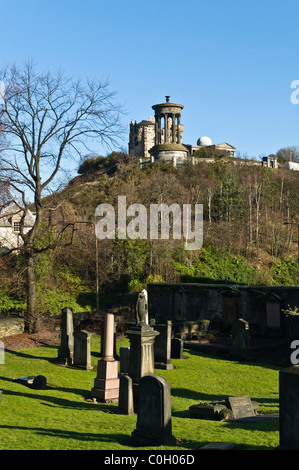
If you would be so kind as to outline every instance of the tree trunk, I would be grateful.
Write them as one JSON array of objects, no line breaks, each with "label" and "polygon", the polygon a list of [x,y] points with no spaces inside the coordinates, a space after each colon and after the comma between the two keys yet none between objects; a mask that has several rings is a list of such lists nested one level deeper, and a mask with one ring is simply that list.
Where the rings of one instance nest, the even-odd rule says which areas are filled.
[{"label": "tree trunk", "polygon": [[40,326],[40,322],[39,313],[37,308],[36,285],[36,277],[35,273],[36,269],[36,261],[35,257],[31,254],[27,254],[26,260],[27,268],[27,309],[25,319],[25,331],[29,333],[34,333],[38,332]]}]

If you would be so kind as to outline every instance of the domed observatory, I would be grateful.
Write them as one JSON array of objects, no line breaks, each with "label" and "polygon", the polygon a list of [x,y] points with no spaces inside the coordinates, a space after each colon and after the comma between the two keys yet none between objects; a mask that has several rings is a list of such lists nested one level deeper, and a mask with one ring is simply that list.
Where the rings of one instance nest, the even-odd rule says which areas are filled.
[{"label": "domed observatory", "polygon": [[183,127],[180,122],[181,118],[181,110],[183,109],[183,105],[173,103],[169,102],[169,96],[166,96],[166,102],[161,104],[153,105],[152,108],[155,112],[155,145],[150,150],[151,160],[162,162],[171,162],[175,166],[182,164],[186,161],[189,155],[188,148],[182,144],[182,137]]},{"label": "domed observatory", "polygon": [[197,141],[197,145],[200,146],[208,146],[212,145],[212,141],[209,137],[205,136],[200,137]]}]

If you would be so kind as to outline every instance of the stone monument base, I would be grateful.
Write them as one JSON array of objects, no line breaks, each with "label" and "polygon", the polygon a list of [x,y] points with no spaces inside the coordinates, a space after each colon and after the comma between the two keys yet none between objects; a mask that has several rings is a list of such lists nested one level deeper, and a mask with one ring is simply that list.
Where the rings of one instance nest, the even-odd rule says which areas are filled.
[{"label": "stone monument base", "polygon": [[98,361],[97,376],[94,381],[94,386],[91,390],[91,396],[99,401],[106,402],[117,402],[119,398],[119,389],[118,366],[118,361],[109,361],[101,360]]}]

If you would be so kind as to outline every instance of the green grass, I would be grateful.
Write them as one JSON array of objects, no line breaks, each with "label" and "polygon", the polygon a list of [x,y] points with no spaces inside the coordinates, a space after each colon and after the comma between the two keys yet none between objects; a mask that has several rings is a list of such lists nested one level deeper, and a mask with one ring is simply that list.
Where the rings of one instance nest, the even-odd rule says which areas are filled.
[{"label": "green grass", "polygon": [[[94,403],[90,400],[90,393],[96,374],[96,369],[89,371],[62,367],[52,362],[57,356],[57,347],[41,347],[5,353],[5,364],[0,364],[0,388],[3,392],[0,404],[0,450],[132,450],[129,439],[136,426],[137,415],[129,416],[119,414],[117,404]],[[240,449],[274,449],[279,443],[279,427],[278,420],[257,423],[223,422],[193,419],[189,417],[188,407],[196,403],[224,399],[228,396],[248,395],[260,405],[259,410],[265,412],[278,412],[279,367],[275,367],[248,363],[242,363],[215,358],[189,350],[184,350],[185,359],[173,359],[174,371],[155,370],[156,374],[165,378],[171,385],[172,425],[173,435],[181,441],[177,447],[162,447],[158,449],[194,450],[209,442],[232,442]],[[47,376],[48,386],[46,390],[33,390],[13,381],[13,378],[39,374]],[[99,337],[94,336],[91,341],[92,363],[96,366],[100,349]],[[117,342],[117,348],[130,344],[125,338]]]}]

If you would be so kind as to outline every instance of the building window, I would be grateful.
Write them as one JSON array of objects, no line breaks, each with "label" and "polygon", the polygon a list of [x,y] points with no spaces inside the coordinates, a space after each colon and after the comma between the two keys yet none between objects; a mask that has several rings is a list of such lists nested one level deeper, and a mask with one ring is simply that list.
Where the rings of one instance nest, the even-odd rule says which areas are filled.
[{"label": "building window", "polygon": [[20,222],[13,222],[13,231],[16,232],[20,232]]}]

